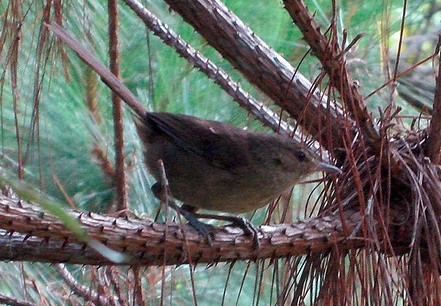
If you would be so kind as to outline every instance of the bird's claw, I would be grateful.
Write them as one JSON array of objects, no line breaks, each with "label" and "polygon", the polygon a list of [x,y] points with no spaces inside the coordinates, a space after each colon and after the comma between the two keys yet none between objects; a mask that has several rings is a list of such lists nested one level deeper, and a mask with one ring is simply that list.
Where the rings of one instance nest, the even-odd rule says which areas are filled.
[{"label": "bird's claw", "polygon": [[245,233],[252,236],[253,238],[253,244],[256,250],[260,248],[260,243],[258,235],[259,233],[259,229],[255,226],[248,220],[246,218],[240,217],[233,217],[235,218],[231,220],[232,224],[236,225],[242,229]]}]

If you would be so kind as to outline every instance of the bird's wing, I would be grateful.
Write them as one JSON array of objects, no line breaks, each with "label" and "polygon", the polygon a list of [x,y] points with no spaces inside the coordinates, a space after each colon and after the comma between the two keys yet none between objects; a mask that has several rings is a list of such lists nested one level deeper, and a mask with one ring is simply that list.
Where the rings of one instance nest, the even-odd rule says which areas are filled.
[{"label": "bird's wing", "polygon": [[231,169],[246,163],[247,152],[246,148],[239,149],[239,144],[235,135],[243,135],[243,131],[236,127],[227,125],[219,122],[204,120],[194,117],[179,114],[161,113],[148,113],[146,116],[146,123],[157,132],[163,133],[173,139],[174,143],[184,149],[194,153],[204,158],[216,167],[221,168]]}]

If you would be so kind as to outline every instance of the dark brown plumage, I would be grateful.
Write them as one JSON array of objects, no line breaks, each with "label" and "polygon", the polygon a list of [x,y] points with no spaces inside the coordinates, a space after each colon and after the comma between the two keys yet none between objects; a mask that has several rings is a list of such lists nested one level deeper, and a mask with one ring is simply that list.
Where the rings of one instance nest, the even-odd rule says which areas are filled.
[{"label": "dark brown plumage", "polygon": [[200,208],[231,213],[239,213],[254,210],[263,206],[310,174],[315,171],[340,171],[335,167],[321,162],[307,149],[296,143],[292,139],[275,134],[248,132],[237,127],[222,123],[179,114],[149,112],[142,118],[134,118],[138,133],[144,145],[145,162],[151,174],[160,182],[160,172],[158,160],[162,158],[172,194],[175,198],[196,209]]}]

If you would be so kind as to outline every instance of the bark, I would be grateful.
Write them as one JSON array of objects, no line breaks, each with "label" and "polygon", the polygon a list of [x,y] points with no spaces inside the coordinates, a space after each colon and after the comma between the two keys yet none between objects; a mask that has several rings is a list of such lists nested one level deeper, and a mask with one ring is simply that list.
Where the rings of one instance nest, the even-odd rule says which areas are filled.
[{"label": "bark", "polygon": [[[0,199],[0,226],[3,230],[0,236],[0,259],[5,260],[100,265],[174,265],[188,263],[213,263],[249,259],[253,260],[281,258],[293,255],[302,255],[327,252],[332,249],[337,249],[343,253],[347,250],[362,247],[366,242],[362,239],[356,239],[356,230],[360,222],[360,213],[353,211],[346,211],[344,227],[335,214],[303,220],[292,224],[262,225],[259,233],[260,247],[255,250],[252,237],[245,235],[241,229],[227,226],[216,230],[213,241],[209,244],[189,226],[173,223],[167,225],[156,223],[150,220],[127,217],[120,218],[93,213],[69,211],[70,215],[77,220],[87,232],[91,240],[100,242],[112,249],[129,256],[127,262],[115,263],[97,253],[88,243],[80,241],[78,237],[63,225],[61,221],[36,206],[24,201],[2,195]],[[350,234],[355,235],[350,239],[346,239]]]},{"label": "bark", "polygon": [[329,102],[327,97],[316,89],[307,79],[293,68],[285,59],[272,49],[245,25],[241,20],[225,7],[222,2],[210,0],[164,0],[175,11],[183,17],[185,21],[192,25],[207,41],[211,45],[255,86],[272,99],[273,102],[289,113],[291,117],[296,119],[302,127],[317,139],[327,150],[343,146],[341,141],[342,127],[351,125],[350,120],[344,118],[341,110],[334,104]]}]

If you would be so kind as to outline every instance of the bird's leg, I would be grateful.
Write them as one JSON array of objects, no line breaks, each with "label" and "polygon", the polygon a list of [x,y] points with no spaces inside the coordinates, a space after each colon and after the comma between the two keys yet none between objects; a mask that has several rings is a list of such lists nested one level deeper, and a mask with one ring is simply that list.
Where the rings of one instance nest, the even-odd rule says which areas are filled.
[{"label": "bird's leg", "polygon": [[247,234],[252,236],[253,238],[253,243],[255,248],[259,248],[260,244],[258,236],[259,230],[248,220],[246,218],[234,216],[230,216],[210,214],[202,214],[196,213],[193,215],[197,217],[197,218],[212,219],[219,220],[229,222],[241,228]]},{"label": "bird's leg", "polygon": [[[188,222],[191,227],[192,227],[207,240],[207,242],[211,244],[212,240],[213,230],[212,226],[199,221],[195,213],[197,209],[191,206],[185,204],[181,206],[177,205],[173,198],[167,195],[167,204],[174,210],[185,218]],[[160,182],[156,182],[151,188],[153,193],[157,198],[161,198],[161,196],[164,192],[164,188]],[[168,190],[167,194],[170,195],[170,193]]]},{"label": "bird's leg", "polygon": [[[207,242],[211,243],[213,234],[213,226],[202,222],[198,218],[219,220],[229,222],[241,228],[247,234],[253,236],[253,243],[256,248],[259,248],[260,244],[258,237],[258,229],[248,220],[242,217],[210,214],[204,214],[196,213],[197,209],[195,207],[185,204],[181,206],[177,205],[173,199],[169,195],[167,201],[167,202],[170,207],[186,219],[191,227],[192,227],[207,240]],[[160,200],[164,192],[164,189],[161,182],[156,182],[151,188],[152,192]]]},{"label": "bird's leg", "polygon": [[211,244],[212,240],[213,233],[214,227],[208,224],[201,222],[198,218],[197,214],[195,214],[196,208],[183,204],[182,206],[178,206],[173,200],[173,204],[171,206],[169,201],[169,204],[172,208],[183,216],[188,222],[191,227],[192,227],[199,233],[207,240],[207,242]]},{"label": "bird's leg", "polygon": [[203,223],[197,219],[200,218],[220,220],[230,222],[242,228],[247,234],[252,235],[255,248],[259,248],[260,245],[258,237],[258,230],[251,222],[246,219],[241,217],[206,214],[196,214],[197,208],[183,203],[181,207],[176,204],[171,194],[163,162],[162,160],[158,160],[159,167],[161,171],[161,182],[156,182],[151,188],[154,195],[159,199],[164,198],[166,199],[168,205],[177,212],[186,218],[190,225],[204,237],[208,240],[206,241],[211,244],[212,235],[213,233],[213,226]]}]

